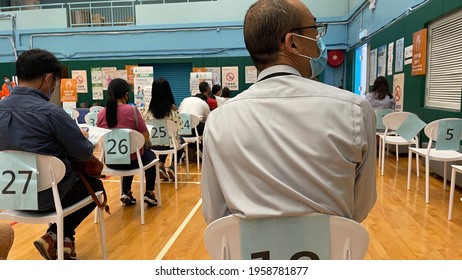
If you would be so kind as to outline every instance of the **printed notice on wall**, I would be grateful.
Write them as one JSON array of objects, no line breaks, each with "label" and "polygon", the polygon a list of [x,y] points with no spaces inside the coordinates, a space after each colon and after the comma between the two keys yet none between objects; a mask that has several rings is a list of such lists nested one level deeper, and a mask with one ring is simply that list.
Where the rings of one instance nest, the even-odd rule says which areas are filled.
[{"label": "printed notice on wall", "polygon": [[393,80],[393,95],[396,101],[396,104],[395,109],[399,111],[403,111],[404,91],[404,73],[402,73],[394,75]]},{"label": "printed notice on wall", "polygon": [[404,48],[404,38],[402,38],[396,41],[396,49],[395,68],[395,72],[402,72],[403,70],[403,66]]},{"label": "printed notice on wall", "polygon": [[412,72],[412,76],[421,75],[426,75],[426,57],[427,49],[426,51],[427,39],[427,29],[423,29],[413,34],[413,49]]},{"label": "printed notice on wall", "polygon": [[91,73],[92,93],[92,99],[95,100],[102,100],[104,99],[103,94],[102,75],[102,71],[100,67],[93,67],[95,68],[91,68]]},{"label": "printed notice on wall", "polygon": [[245,83],[248,84],[252,84],[256,82],[257,80],[257,70],[255,66],[245,66]]},{"label": "printed notice on wall", "polygon": [[376,81],[377,73],[377,49],[373,49],[375,50],[371,50],[370,55],[370,59],[369,64],[370,62],[369,68],[370,72],[369,73],[369,85],[372,86],[373,86],[375,79]]},{"label": "printed notice on wall", "polygon": [[392,75],[393,73],[393,58],[394,42],[390,42],[388,46],[388,54],[387,71],[387,75]]},{"label": "printed notice on wall", "polygon": [[72,79],[75,79],[77,83],[77,93],[86,93],[88,92],[87,77],[87,71],[85,70],[73,70],[71,71]]},{"label": "printed notice on wall", "polygon": [[238,75],[239,71],[238,72],[238,67],[222,67],[222,75],[223,87],[228,87],[231,91],[235,91],[239,90],[239,79]]},{"label": "printed notice on wall", "polygon": [[385,76],[386,70],[386,55],[387,49],[385,45],[378,48],[378,57],[377,72],[377,76]]}]

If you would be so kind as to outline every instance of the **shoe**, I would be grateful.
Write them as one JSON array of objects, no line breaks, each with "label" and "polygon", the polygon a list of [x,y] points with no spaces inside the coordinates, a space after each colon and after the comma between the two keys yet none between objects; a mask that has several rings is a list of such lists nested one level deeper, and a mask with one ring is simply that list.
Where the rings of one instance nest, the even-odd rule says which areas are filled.
[{"label": "shoe", "polygon": [[167,175],[166,171],[164,167],[159,167],[160,178],[163,180],[168,180],[169,178],[168,173]]},{"label": "shoe", "polygon": [[64,254],[64,259],[67,260],[76,260],[75,243],[76,242],[72,241],[69,237],[66,237],[64,240],[64,246],[63,250]]},{"label": "shoe", "polygon": [[40,238],[34,242],[34,245],[42,256],[43,257],[47,260],[53,260],[57,259],[57,250],[56,245],[57,247],[56,238],[56,234],[52,232],[48,232]]},{"label": "shoe", "polygon": [[169,167],[167,171],[169,178],[169,180],[174,181],[175,179],[175,174],[174,169],[173,167]]},{"label": "shoe", "polygon": [[128,191],[123,191],[123,192],[120,199],[121,202],[125,204],[123,205],[130,206],[134,205],[136,204],[136,200],[133,196],[131,191],[127,190]]},{"label": "shoe", "polygon": [[144,202],[147,203],[148,206],[157,206],[157,200],[153,192],[147,191],[144,195]]},{"label": "shoe", "polygon": [[10,225],[5,223],[1,223],[0,226],[0,260],[6,260],[9,252],[13,244],[14,238],[14,233],[13,229]]}]

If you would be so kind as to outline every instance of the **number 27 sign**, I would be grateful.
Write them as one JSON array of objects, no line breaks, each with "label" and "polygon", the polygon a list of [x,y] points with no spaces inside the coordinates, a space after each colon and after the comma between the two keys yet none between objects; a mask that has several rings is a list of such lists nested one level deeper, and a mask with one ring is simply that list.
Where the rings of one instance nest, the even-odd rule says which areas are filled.
[{"label": "number 27 sign", "polygon": [[37,165],[35,155],[21,152],[0,152],[0,158],[3,158],[0,162],[0,209],[9,210],[38,210],[37,189]]}]

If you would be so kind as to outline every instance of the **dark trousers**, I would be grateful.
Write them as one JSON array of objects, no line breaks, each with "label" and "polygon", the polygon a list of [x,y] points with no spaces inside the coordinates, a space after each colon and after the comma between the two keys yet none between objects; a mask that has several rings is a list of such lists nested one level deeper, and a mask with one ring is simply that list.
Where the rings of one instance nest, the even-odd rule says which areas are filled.
[{"label": "dark trousers", "polygon": [[[73,242],[74,240],[75,230],[82,221],[96,208],[96,204],[93,202],[88,205],[65,217],[64,218],[64,237],[69,237]],[[81,179],[79,177],[79,180],[75,182],[71,188],[61,200],[62,207],[65,208],[74,204],[89,196],[90,195],[87,189]],[[93,177],[86,176],[86,178],[92,187],[95,192],[100,191],[104,189],[102,181]],[[57,224],[51,224],[48,230],[52,232],[57,233]],[[56,209],[50,209],[53,211]]]},{"label": "dark trousers", "polygon": [[[146,190],[149,191],[153,191],[155,186],[156,172],[155,165],[145,170]],[[134,169],[139,167],[137,159],[132,160],[130,164],[107,164],[108,167],[113,169],[124,170]],[[145,149],[143,154],[141,158],[143,165],[146,165],[151,162],[156,158],[154,153],[150,149]],[[131,190],[131,186],[134,176],[124,176],[122,180],[122,187],[123,191],[127,191]]]}]

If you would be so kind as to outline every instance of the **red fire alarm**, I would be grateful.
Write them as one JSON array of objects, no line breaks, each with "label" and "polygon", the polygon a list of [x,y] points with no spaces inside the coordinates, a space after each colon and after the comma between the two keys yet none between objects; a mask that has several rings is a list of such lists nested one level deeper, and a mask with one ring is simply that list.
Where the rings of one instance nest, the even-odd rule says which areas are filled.
[{"label": "red fire alarm", "polygon": [[337,67],[342,64],[344,59],[344,55],[343,51],[339,50],[332,50],[328,51],[328,57],[327,61],[329,65],[333,67]]}]

